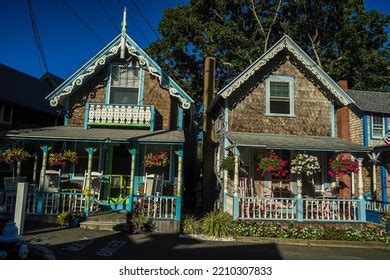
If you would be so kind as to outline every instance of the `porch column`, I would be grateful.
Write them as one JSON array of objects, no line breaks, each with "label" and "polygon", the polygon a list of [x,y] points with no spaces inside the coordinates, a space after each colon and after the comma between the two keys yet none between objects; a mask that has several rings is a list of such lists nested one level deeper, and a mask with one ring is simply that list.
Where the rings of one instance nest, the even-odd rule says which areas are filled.
[{"label": "porch column", "polygon": [[224,176],[223,183],[224,188],[223,193],[223,211],[226,212],[227,210],[226,202],[227,198],[228,190],[228,172],[227,170],[223,170],[223,178]]},{"label": "porch column", "polygon": [[42,166],[40,174],[39,189],[41,191],[43,191],[45,182],[45,176],[47,165],[47,159],[48,153],[50,150],[52,148],[47,145],[43,145],[42,147],[41,145],[41,149],[43,153],[42,164]]},{"label": "porch column", "polygon": [[35,153],[34,158],[34,162],[33,169],[32,180],[34,185],[36,185],[37,177],[37,169],[38,161],[38,157]]},{"label": "porch column", "polygon": [[89,216],[90,204],[90,199],[91,189],[90,191],[91,185],[91,180],[92,166],[93,154],[96,150],[96,148],[91,147],[87,147],[86,150],[88,154],[88,161],[87,174],[86,183],[84,191],[88,190],[85,195],[85,198],[86,202],[84,206],[84,214],[87,218]]},{"label": "porch column", "polygon": [[129,212],[132,211],[133,201],[134,187],[135,175],[136,163],[137,149],[133,147],[129,151],[131,155],[131,164],[130,183],[129,197],[128,200],[127,209]]},{"label": "porch column", "polygon": [[364,222],[366,222],[366,203],[363,196],[363,174],[362,170],[363,164],[362,166],[363,158],[358,158],[358,165],[359,169],[358,172],[358,187],[359,201],[358,214],[359,221]]},{"label": "porch column", "polygon": [[358,174],[358,191],[359,199],[363,199],[363,174],[362,170],[363,164],[362,166],[363,158],[357,158],[358,162],[358,169],[359,167]]},{"label": "porch column", "polygon": [[372,165],[372,170],[373,176],[372,174],[373,184],[373,194],[376,199],[377,195],[377,186],[376,169],[377,166],[376,166],[379,162],[378,158],[379,158],[380,153],[376,153],[374,151],[371,155],[370,152],[368,155],[373,166]]},{"label": "porch column", "polygon": [[22,163],[19,159],[17,162],[17,166],[16,177],[20,177],[21,175],[21,167]]},{"label": "porch column", "polygon": [[178,178],[177,182],[176,199],[176,216],[175,220],[179,221],[181,220],[181,216],[182,196],[182,179],[183,155],[183,150],[181,149],[176,152],[176,153],[178,157]]},{"label": "porch column", "polygon": [[[355,174],[353,171],[351,174],[351,196],[353,199],[355,192]],[[351,154],[351,160],[353,161],[357,159],[352,155]]]},{"label": "porch column", "polygon": [[234,187],[233,206],[233,219],[235,220],[239,218],[239,198],[238,194],[239,178],[239,156],[238,152],[235,147],[234,154]]}]

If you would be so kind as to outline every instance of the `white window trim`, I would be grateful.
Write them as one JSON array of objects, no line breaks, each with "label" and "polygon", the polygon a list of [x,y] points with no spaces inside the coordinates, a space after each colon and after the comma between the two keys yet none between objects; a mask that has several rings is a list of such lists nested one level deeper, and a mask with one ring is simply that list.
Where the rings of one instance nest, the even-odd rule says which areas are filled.
[{"label": "white window trim", "polygon": [[[268,116],[290,117],[295,117],[295,112],[294,108],[295,102],[295,93],[294,78],[290,76],[282,76],[270,75],[266,80],[266,111],[265,115]],[[288,82],[289,84],[290,98],[290,114],[286,114],[272,113],[270,111],[270,83],[273,82]]]},{"label": "white window trim", "polygon": [[374,135],[374,117],[380,117],[381,114],[372,114],[371,117],[370,125],[371,127],[371,138],[374,140],[378,140],[382,139],[385,135],[386,131],[386,124],[385,117],[383,114],[381,118],[382,120],[382,131],[381,136],[378,136]]},{"label": "white window trim", "polygon": [[[125,64],[117,62],[115,63],[111,63],[110,66],[110,72],[108,84],[108,93],[107,104],[111,104],[110,99],[111,101],[111,92],[112,84],[111,86],[112,74],[112,70],[113,66],[122,66]],[[136,63],[136,66],[129,66],[130,64],[127,65],[128,67],[133,68],[138,68],[139,70],[139,76],[138,95],[138,104],[130,104],[133,105],[139,105],[141,101],[140,99],[142,98],[141,93],[141,82],[143,82],[141,79],[141,72],[142,68],[140,67],[138,63]]]}]

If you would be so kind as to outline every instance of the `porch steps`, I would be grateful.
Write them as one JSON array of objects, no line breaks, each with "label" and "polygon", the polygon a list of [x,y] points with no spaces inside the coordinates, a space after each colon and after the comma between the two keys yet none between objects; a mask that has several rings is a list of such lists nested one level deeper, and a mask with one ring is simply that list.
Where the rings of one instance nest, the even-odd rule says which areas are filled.
[{"label": "porch steps", "polygon": [[[129,227],[126,221],[126,213],[110,212],[100,212],[92,214],[87,221],[80,223],[80,228],[85,229],[97,230],[114,231],[128,231]],[[164,233],[175,234],[180,233],[180,221],[168,220],[153,220],[154,228],[155,228],[154,232],[159,233]]]}]

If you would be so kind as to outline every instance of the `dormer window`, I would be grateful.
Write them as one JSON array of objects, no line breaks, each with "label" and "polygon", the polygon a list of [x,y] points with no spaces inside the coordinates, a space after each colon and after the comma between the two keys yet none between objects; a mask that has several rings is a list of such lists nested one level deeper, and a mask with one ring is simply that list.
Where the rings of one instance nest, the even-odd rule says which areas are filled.
[{"label": "dormer window", "polygon": [[140,70],[137,62],[132,62],[128,65],[114,64],[111,67],[111,74],[110,95],[109,104],[138,104],[139,100],[140,74]]},{"label": "dormer window", "polygon": [[266,81],[266,115],[273,116],[289,116],[291,117],[295,115],[294,110],[294,81],[293,77],[281,76],[270,76]]}]

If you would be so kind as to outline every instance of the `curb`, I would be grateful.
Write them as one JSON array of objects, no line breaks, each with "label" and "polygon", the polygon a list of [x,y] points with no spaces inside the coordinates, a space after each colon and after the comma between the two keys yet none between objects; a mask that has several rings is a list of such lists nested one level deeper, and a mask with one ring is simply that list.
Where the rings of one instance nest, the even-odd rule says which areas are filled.
[{"label": "curb", "polygon": [[316,240],[294,239],[273,238],[253,237],[247,237],[239,236],[235,237],[235,241],[239,242],[258,243],[262,244],[267,243],[273,243],[281,245],[296,245],[305,246],[328,247],[337,247],[358,248],[370,248],[390,250],[390,244],[382,242],[373,242],[369,241],[365,242],[355,241],[328,240]]}]

